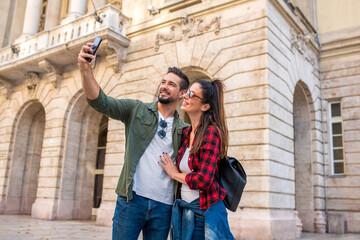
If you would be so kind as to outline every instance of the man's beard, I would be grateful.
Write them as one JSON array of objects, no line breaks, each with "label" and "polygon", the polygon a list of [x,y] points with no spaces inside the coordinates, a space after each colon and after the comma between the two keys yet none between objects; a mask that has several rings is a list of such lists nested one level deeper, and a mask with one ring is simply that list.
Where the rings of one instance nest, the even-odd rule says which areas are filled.
[{"label": "man's beard", "polygon": [[[164,90],[160,91],[159,90],[158,101],[162,104],[169,104],[173,102],[175,102],[175,98],[174,100],[170,95],[170,94],[167,90]],[[160,97],[161,93],[162,92],[164,92],[170,96],[166,98],[167,97]]]},{"label": "man's beard", "polygon": [[159,95],[158,97],[158,101],[162,104],[170,104],[170,103],[174,101],[170,98],[161,98]]}]

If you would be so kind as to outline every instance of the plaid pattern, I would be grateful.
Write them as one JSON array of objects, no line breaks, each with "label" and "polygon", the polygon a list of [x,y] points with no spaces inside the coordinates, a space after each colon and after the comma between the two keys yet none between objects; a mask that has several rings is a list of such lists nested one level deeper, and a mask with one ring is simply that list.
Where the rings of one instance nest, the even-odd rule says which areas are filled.
[{"label": "plaid pattern", "polygon": [[[218,132],[214,126],[210,126],[205,133],[199,153],[195,155],[190,154],[189,159],[189,168],[191,169],[192,173],[187,174],[185,179],[190,189],[199,189],[199,195],[200,209],[208,209],[212,204],[216,203],[219,199],[223,200],[226,196],[226,192],[219,184],[217,180],[219,175],[218,170],[218,164],[220,160],[219,156],[220,152],[220,138]],[[179,151],[177,164],[178,168],[186,149],[189,145],[191,130],[192,126],[183,130],[182,137],[182,144]]]}]

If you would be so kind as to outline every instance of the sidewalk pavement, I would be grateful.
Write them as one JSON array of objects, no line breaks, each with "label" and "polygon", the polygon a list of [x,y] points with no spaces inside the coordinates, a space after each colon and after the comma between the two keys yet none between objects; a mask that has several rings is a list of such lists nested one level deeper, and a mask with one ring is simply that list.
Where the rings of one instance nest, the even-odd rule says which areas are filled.
[{"label": "sidewalk pavement", "polygon": [[0,215],[0,239],[3,240],[65,240],[69,239],[80,240],[89,240],[93,239],[102,240],[111,240],[111,227],[96,226],[94,221],[54,221],[34,219],[27,215]]},{"label": "sidewalk pavement", "polygon": [[[97,226],[94,221],[54,221],[34,219],[27,215],[0,215],[0,240],[65,240],[69,239],[80,240],[89,240],[93,239],[102,240],[111,240],[111,227]],[[329,234],[302,233],[302,240],[360,240],[360,234],[347,234],[343,235]]]}]

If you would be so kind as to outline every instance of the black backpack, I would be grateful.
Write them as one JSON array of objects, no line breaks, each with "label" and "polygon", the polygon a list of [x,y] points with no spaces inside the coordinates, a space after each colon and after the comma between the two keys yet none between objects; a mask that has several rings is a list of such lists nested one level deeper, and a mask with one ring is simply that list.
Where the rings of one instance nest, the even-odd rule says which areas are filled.
[{"label": "black backpack", "polygon": [[245,171],[239,161],[232,157],[222,158],[218,166],[219,172],[219,183],[226,191],[226,198],[223,200],[225,207],[231,211],[235,212],[238,206],[244,189],[247,181],[247,177]]}]

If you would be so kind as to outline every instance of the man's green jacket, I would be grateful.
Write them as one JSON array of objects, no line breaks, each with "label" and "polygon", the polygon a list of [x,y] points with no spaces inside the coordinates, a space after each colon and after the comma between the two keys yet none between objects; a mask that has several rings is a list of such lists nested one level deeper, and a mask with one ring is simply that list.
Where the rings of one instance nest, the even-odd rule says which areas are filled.
[{"label": "man's green jacket", "polygon": [[[150,103],[144,103],[138,100],[128,99],[115,99],[105,95],[101,88],[97,99],[91,100],[87,99],[88,103],[97,111],[111,118],[122,121],[125,125],[125,137],[126,141],[125,146],[125,150],[124,163],[120,177],[117,184],[116,193],[121,196],[126,196],[129,201],[133,198],[132,189],[132,182],[138,162],[155,135],[158,128],[158,114],[157,101]],[[183,129],[189,126],[180,119],[176,110],[175,113],[172,131],[173,149],[174,153],[172,158],[176,160],[181,142],[181,136]]]}]

